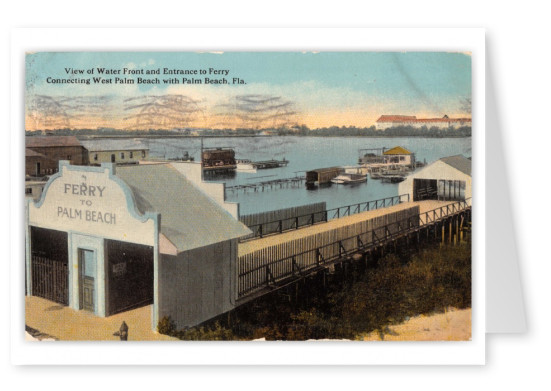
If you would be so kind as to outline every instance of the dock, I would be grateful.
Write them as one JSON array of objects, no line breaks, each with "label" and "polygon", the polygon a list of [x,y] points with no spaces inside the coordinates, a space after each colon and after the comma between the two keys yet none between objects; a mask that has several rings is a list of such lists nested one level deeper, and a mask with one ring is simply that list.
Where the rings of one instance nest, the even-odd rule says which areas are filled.
[{"label": "dock", "polygon": [[273,168],[284,167],[288,165],[289,161],[284,159],[282,160],[277,160],[257,161],[253,161],[248,164],[250,164],[256,169],[269,169]]},{"label": "dock", "polygon": [[471,205],[470,199],[463,201],[446,201],[428,200],[402,203],[388,207],[339,218],[326,222],[274,235],[239,243],[238,248],[238,306],[249,301],[317,273],[324,273],[334,265],[346,263],[354,260],[367,262],[367,257],[375,251],[382,251],[389,246],[396,247],[399,242],[408,245],[412,242],[418,242],[423,238],[457,243],[462,240],[465,231],[470,224],[471,214]]},{"label": "dock", "polygon": [[246,192],[250,191],[254,192],[285,188],[296,187],[302,184],[305,180],[305,176],[299,176],[295,177],[276,179],[241,185],[228,186],[225,188],[226,192],[237,193],[240,191]]}]

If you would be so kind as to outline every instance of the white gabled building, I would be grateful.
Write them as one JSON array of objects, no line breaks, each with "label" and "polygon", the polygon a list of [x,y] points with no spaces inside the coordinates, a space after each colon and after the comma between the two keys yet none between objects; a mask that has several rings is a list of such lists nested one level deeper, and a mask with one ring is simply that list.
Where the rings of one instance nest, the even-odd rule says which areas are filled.
[{"label": "white gabled building", "polygon": [[415,201],[431,199],[446,200],[465,200],[471,198],[472,194],[471,160],[461,155],[457,155],[443,158],[428,165],[419,171],[408,176],[405,181],[399,183],[399,194],[409,194],[410,201]]}]

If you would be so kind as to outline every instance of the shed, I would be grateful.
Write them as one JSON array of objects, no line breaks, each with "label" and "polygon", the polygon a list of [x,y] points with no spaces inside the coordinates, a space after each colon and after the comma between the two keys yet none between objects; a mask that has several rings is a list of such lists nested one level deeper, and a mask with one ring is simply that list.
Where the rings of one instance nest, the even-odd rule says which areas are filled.
[{"label": "shed", "polygon": [[415,163],[415,159],[414,154],[410,151],[400,146],[396,146],[388,150],[383,153],[384,158],[384,162],[388,164],[408,165],[412,165]]},{"label": "shed", "polygon": [[471,161],[461,155],[456,155],[442,158],[428,165],[422,169],[406,177],[406,180],[399,184],[399,194],[409,194],[411,200],[415,201],[431,199],[444,200],[464,200],[470,198],[472,194]]},{"label": "shed", "polygon": [[88,158],[91,165],[100,165],[107,162],[121,164],[136,164],[141,160],[145,160],[149,158],[149,147],[139,140],[123,138],[119,139],[113,138],[107,138],[105,139],[96,139],[82,140],[81,142],[88,152]]},{"label": "shed", "polygon": [[328,168],[322,168],[311,170],[306,172],[306,185],[313,185],[316,183],[319,185],[330,183],[331,179],[332,179],[346,171],[343,167],[330,167]]}]

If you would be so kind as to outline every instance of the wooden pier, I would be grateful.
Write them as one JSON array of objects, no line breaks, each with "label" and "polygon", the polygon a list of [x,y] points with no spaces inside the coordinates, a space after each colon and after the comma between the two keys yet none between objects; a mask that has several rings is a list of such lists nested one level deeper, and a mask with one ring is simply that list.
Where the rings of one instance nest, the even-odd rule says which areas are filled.
[{"label": "wooden pier", "polygon": [[282,160],[275,160],[259,161],[255,161],[249,163],[256,169],[268,169],[282,167],[287,166],[289,162],[289,161],[284,159]]},{"label": "wooden pier", "polygon": [[255,192],[277,189],[285,188],[296,187],[302,184],[305,180],[305,176],[296,176],[298,177],[284,178],[271,180],[254,183],[239,185],[232,186],[228,186],[225,188],[226,192],[237,193],[240,191],[246,192],[250,191]]},{"label": "wooden pier", "polygon": [[326,272],[328,268],[354,261],[366,262],[372,252],[383,252],[389,247],[395,247],[399,244],[406,246],[419,244],[421,238],[456,243],[462,241],[466,229],[470,226],[471,212],[471,204],[470,199],[463,201],[444,201],[430,200],[402,203],[385,208],[364,212],[276,235],[240,243],[238,249],[238,305],[242,304],[319,272]]}]

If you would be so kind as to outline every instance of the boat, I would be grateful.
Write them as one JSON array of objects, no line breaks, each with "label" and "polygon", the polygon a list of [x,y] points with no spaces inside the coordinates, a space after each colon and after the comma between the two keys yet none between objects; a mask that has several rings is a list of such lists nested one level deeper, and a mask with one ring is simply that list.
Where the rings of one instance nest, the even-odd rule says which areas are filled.
[{"label": "boat", "polygon": [[397,183],[401,182],[405,180],[405,175],[399,174],[393,174],[387,173],[381,175],[380,178],[383,181],[381,182],[393,183]]},{"label": "boat", "polygon": [[248,159],[236,159],[236,170],[239,172],[252,173],[256,173],[258,169],[254,166],[252,161]]},{"label": "boat", "polygon": [[344,173],[339,175],[332,179],[331,178],[331,183],[347,185],[347,184],[366,183],[367,181],[367,175],[357,174]]}]

